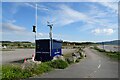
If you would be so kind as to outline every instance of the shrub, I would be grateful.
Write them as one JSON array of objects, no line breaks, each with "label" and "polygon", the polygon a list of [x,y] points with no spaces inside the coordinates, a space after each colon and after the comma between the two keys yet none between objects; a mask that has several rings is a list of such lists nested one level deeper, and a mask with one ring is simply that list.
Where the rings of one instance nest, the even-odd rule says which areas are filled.
[{"label": "shrub", "polygon": [[67,66],[68,68],[68,63],[66,61],[60,60],[53,60],[55,61],[51,61],[49,65],[53,68],[62,69],[66,68]]}]

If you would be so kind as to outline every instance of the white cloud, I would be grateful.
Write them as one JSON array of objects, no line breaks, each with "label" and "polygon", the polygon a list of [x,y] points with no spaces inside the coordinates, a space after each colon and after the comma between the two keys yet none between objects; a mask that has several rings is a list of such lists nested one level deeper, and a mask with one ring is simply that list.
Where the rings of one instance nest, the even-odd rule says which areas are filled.
[{"label": "white cloud", "polygon": [[[60,5],[59,8],[59,10],[55,10],[51,12],[52,16],[51,14],[51,19],[53,19],[52,22],[57,25],[62,26],[63,26],[73,23],[80,21],[87,22],[85,21],[89,21],[86,19],[89,19],[88,16],[83,13],[80,12],[71,8],[71,7],[64,5]],[[45,17],[46,20],[48,17]],[[45,20],[44,22],[46,22]]]},{"label": "white cloud", "polygon": [[85,15],[87,15],[90,20],[91,21],[86,21],[86,24],[80,27],[80,31],[90,31],[94,29],[96,29],[95,31],[97,33],[99,33],[99,29],[97,29],[95,28],[98,27],[101,29],[106,28],[110,28],[115,30],[118,29],[118,25],[116,21],[117,21],[117,17],[115,13],[114,14],[109,11],[105,11],[108,9],[106,7],[103,11],[100,7],[99,9],[99,6],[93,5],[88,5],[90,9],[89,9],[88,13],[85,13]]},{"label": "white cloud", "polygon": [[23,27],[10,23],[2,23],[2,28],[3,30],[16,31],[24,31],[25,29],[25,27]]},{"label": "white cloud", "polygon": [[3,2],[14,2],[12,1],[17,2],[118,2],[120,0],[3,0]]},{"label": "white cloud", "polygon": [[[90,6],[90,8],[88,12],[83,12],[85,13],[76,10],[70,7],[71,6],[63,5],[64,4],[57,6],[60,8],[57,10],[51,11],[53,12],[49,14],[53,14],[51,15],[53,16],[49,17],[48,16],[43,19],[46,19],[42,22],[47,22],[47,18],[48,19],[50,18],[54,20],[51,22],[53,22],[55,26],[53,27],[60,26],[64,26],[77,22],[82,22],[86,23],[84,25],[79,27],[80,32],[81,31],[85,31],[90,32],[92,30],[93,33],[96,34],[110,35],[115,32],[115,28],[116,30],[118,26],[117,27],[117,23],[113,22],[113,18],[116,16],[113,16],[117,14],[112,14],[112,17],[110,13],[110,12],[104,10],[108,9],[106,8],[103,10],[97,6]],[[96,29],[97,26],[99,26],[98,28],[100,29]],[[103,34],[104,33],[106,34]]]},{"label": "white cloud", "polygon": [[49,34],[45,33],[37,33],[37,37],[48,37]]},{"label": "white cloud", "polygon": [[[48,8],[42,5],[37,4],[37,9],[39,10],[43,10],[48,11]],[[26,6],[36,9],[36,5],[34,4],[29,3],[25,3]]]},{"label": "white cloud", "polygon": [[100,4],[110,9],[110,11],[114,12],[114,13],[118,14],[118,3],[116,2],[100,2]]},{"label": "white cloud", "polygon": [[109,35],[110,35],[114,33],[114,30],[109,28],[108,29],[104,28],[106,29],[100,29],[98,28],[91,31],[91,32],[95,34],[96,35],[102,35],[100,34],[104,35],[102,34]]}]

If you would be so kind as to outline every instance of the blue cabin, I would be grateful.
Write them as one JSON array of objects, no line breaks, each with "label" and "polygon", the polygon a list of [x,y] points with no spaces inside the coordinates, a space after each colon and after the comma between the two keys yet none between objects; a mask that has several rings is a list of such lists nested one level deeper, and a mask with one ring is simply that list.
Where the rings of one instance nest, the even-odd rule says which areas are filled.
[{"label": "blue cabin", "polygon": [[35,60],[38,61],[47,61],[52,60],[54,56],[61,55],[62,55],[62,41],[57,40],[53,39],[52,41],[51,50],[51,55],[50,52],[50,39],[39,39],[41,40],[36,40],[36,51]]}]

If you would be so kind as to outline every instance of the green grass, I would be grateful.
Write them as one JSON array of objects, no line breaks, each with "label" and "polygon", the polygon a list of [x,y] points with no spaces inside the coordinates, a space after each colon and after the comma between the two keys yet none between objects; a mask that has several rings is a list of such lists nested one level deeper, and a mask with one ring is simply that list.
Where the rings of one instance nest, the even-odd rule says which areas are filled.
[{"label": "green grass", "polygon": [[68,67],[68,63],[66,61],[60,60],[53,60],[55,61],[52,61],[48,64],[53,68],[62,69],[66,69],[64,68]]},{"label": "green grass", "polygon": [[24,69],[22,69],[22,67],[15,65],[3,65],[2,68],[2,80],[15,80],[18,79],[16,80],[28,78],[35,75],[39,74],[43,74],[44,73],[52,70],[52,68],[48,65],[44,63],[41,64],[27,67]]},{"label": "green grass", "polygon": [[94,49],[98,51],[103,53],[109,57],[113,59],[120,60],[120,52],[116,52],[108,51],[101,49],[97,47],[94,47]]},{"label": "green grass", "polygon": [[17,65],[9,65],[11,64],[7,65],[2,65],[2,80],[14,80],[25,79],[36,75],[40,75],[46,72],[48,72],[54,69],[66,69],[64,68],[68,67],[68,63],[66,61],[60,60],[56,60],[52,61],[46,62],[40,64],[36,64],[28,65],[27,63],[26,67],[23,68],[23,66]]},{"label": "green grass", "polygon": [[2,65],[0,65],[0,80],[2,79]]}]

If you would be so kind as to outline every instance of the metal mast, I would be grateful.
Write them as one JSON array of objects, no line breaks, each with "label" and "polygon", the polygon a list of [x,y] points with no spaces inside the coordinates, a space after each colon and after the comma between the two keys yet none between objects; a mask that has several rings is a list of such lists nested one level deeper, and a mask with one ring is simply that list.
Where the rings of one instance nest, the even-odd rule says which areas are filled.
[{"label": "metal mast", "polygon": [[50,31],[49,35],[50,39],[50,57],[52,53],[52,28],[53,24],[51,24],[48,22],[47,21],[48,25],[46,25],[50,27]]},{"label": "metal mast", "polygon": [[35,25],[33,25],[33,31],[35,35],[35,53],[36,51],[36,41],[37,29],[36,31],[37,27],[37,5],[36,3],[35,15]]},{"label": "metal mast", "polygon": [[35,15],[35,19],[36,23],[35,21],[36,28],[35,35],[35,40],[36,42],[36,38],[37,34],[36,35],[37,31],[37,3],[36,5],[36,9],[35,13],[36,11]]}]

